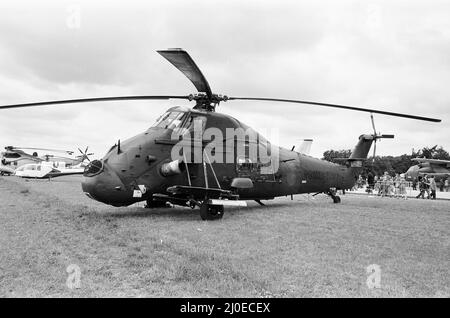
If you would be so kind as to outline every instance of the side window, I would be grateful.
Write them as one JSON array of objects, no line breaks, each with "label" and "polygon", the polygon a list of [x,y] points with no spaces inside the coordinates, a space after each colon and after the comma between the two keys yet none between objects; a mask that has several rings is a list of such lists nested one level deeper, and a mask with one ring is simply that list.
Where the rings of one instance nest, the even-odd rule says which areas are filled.
[{"label": "side window", "polygon": [[238,157],[237,160],[237,169],[238,173],[243,174],[249,174],[255,172],[255,169],[257,165],[251,161],[251,159],[244,157]]},{"label": "side window", "polygon": [[172,121],[165,127],[168,129],[175,129],[179,128],[185,118],[186,113],[181,113],[181,112],[174,116]]},{"label": "side window", "polygon": [[192,138],[201,140],[203,135],[204,130],[206,125],[206,117],[204,116],[196,116],[191,114],[185,119],[183,123],[179,128],[179,133],[184,136],[185,135],[189,134]]}]

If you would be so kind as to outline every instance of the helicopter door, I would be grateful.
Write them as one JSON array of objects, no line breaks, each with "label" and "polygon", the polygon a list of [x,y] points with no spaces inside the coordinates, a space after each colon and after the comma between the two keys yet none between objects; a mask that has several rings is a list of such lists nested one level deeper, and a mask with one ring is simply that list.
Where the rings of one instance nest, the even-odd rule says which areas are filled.
[{"label": "helicopter door", "polygon": [[[203,132],[204,134],[207,119],[206,116],[191,113],[183,122],[179,129],[183,139],[190,141],[190,147],[182,149],[188,150],[184,154],[187,164],[192,185],[201,186],[201,187],[205,186],[203,164]],[[186,184],[189,182],[186,174]]]},{"label": "helicopter door", "polygon": [[[258,139],[256,144],[246,140],[244,144],[245,154],[244,156],[237,156],[236,161],[236,168],[238,177],[244,177],[252,179],[253,181],[257,181],[261,182],[273,180],[274,178],[274,172],[272,168],[272,160],[270,150],[270,145],[268,148],[264,143],[260,143]],[[258,147],[253,149],[253,154],[251,155],[252,150],[248,149],[252,146]]]}]

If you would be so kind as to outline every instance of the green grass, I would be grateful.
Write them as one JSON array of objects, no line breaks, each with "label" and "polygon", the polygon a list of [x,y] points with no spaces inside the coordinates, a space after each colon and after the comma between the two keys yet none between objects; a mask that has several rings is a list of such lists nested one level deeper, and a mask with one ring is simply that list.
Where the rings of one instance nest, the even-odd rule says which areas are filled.
[{"label": "green grass", "polygon": [[[78,177],[74,176],[50,181],[27,181],[11,177],[0,177],[0,297],[31,296],[59,297],[125,296],[170,297],[436,297],[450,297],[450,201],[404,200],[346,195],[342,197],[342,204],[335,205],[326,196],[296,196],[293,201],[283,198],[268,202],[265,208],[251,202],[248,208],[227,208],[223,220],[202,222],[196,209],[178,208],[148,210],[139,207],[113,208],[88,199],[82,194]],[[378,264],[381,269],[381,289],[369,289],[366,284],[367,277],[366,268],[371,264]],[[81,269],[81,288],[72,290],[66,286],[68,264],[77,264]]]}]

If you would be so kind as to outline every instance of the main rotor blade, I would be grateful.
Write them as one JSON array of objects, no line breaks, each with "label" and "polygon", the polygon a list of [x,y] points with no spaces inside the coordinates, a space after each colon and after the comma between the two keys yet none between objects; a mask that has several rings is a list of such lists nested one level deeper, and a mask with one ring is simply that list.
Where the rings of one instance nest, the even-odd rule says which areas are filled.
[{"label": "main rotor blade", "polygon": [[375,126],[373,114],[372,113],[370,114],[371,120],[371,121],[374,133],[374,136],[378,135],[377,134]]},{"label": "main rotor blade", "polygon": [[400,113],[391,112],[373,109],[367,108],[362,108],[350,106],[341,105],[324,103],[296,100],[283,99],[269,98],[264,98],[242,97],[229,97],[228,100],[245,100],[266,101],[283,102],[305,104],[312,105],[329,107],[338,108],[357,111],[382,114],[384,115],[400,117],[412,119],[419,120],[434,122],[441,122],[441,119],[430,118],[426,117],[419,116]]},{"label": "main rotor blade", "polygon": [[170,49],[166,50],[162,50],[156,51],[165,58],[185,75],[194,85],[199,92],[205,92],[210,99],[212,98],[212,92],[208,82],[194,61],[187,52],[181,49]]},{"label": "main rotor blade", "polygon": [[41,102],[28,103],[7,105],[0,105],[0,109],[17,108],[25,107],[42,106],[60,104],[78,103],[97,102],[113,101],[136,100],[156,100],[179,99],[185,99],[189,100],[189,96],[116,96],[114,97],[107,97],[87,98],[79,99],[61,100]]}]

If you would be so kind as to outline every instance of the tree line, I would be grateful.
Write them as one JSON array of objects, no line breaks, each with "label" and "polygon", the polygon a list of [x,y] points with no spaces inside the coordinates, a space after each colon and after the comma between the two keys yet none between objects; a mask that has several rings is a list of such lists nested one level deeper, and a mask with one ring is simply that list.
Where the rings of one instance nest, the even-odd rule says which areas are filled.
[{"label": "tree line", "polygon": [[[450,154],[441,146],[436,145],[432,147],[425,147],[415,152],[413,148],[411,155],[405,154],[398,156],[381,156],[369,157],[365,165],[362,174],[364,177],[370,171],[375,175],[381,175],[386,171],[391,175],[405,173],[409,167],[415,164],[417,164],[410,159],[417,158],[437,159],[444,160],[450,160]],[[335,159],[340,158],[346,158],[350,157],[352,150],[348,149],[346,150],[328,150],[323,153],[323,159],[332,162],[340,164],[345,164],[345,163]]]}]

